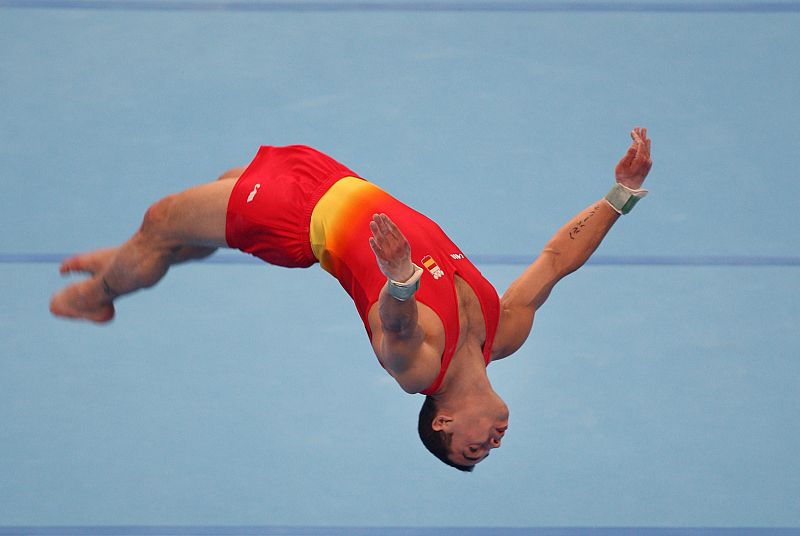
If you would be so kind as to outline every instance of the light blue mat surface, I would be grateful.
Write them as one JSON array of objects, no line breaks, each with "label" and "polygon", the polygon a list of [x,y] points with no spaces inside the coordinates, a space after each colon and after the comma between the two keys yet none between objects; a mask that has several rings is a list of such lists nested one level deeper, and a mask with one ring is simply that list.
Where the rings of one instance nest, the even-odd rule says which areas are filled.
[{"label": "light blue mat surface", "polygon": [[[615,4],[591,11],[560,1],[561,10],[509,9],[483,1],[486,10],[424,9],[329,9],[212,9],[214,2],[171,9],[114,2],[85,9],[75,3],[1,3],[0,13],[0,297],[0,533],[132,529],[147,535],[172,525],[203,535],[217,527],[252,527],[255,534],[349,533],[347,527],[397,534],[471,534],[461,527],[800,527],[800,352],[797,211],[798,187],[800,18],[795,1],[769,8],[735,9],[753,3],[709,2],[704,12],[673,1],[671,13],[652,2]],[[317,268],[291,271],[247,262],[227,251],[206,263],[177,267],[157,288],[120,300],[116,322],[102,328],[57,320],[47,312],[48,296],[66,282],[56,272],[62,254],[121,242],[135,230],[146,207],[158,198],[248,162],[260,144],[306,143],[324,150],[438,221],[502,292],[559,226],[607,191],[633,125],[648,126],[656,162],[648,182],[653,193],[611,231],[593,263],[562,282],[538,316],[532,337],[518,355],[490,367],[490,376],[511,407],[511,427],[502,449],[470,475],[457,474],[425,452],[414,432],[420,398],[403,394],[375,361],[353,306],[336,282]],[[541,529],[533,534],[620,534],[611,529]]]}]

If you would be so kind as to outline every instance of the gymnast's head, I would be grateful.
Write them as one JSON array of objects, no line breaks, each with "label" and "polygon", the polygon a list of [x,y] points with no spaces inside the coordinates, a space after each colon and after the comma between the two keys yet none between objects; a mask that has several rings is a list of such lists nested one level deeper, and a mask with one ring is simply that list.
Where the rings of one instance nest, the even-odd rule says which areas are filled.
[{"label": "gymnast's head", "polygon": [[509,413],[507,406],[495,393],[493,398],[455,405],[441,401],[428,394],[419,412],[418,431],[421,441],[430,452],[445,464],[465,472],[472,472],[475,465],[489,456],[492,449],[499,448],[508,426]]}]

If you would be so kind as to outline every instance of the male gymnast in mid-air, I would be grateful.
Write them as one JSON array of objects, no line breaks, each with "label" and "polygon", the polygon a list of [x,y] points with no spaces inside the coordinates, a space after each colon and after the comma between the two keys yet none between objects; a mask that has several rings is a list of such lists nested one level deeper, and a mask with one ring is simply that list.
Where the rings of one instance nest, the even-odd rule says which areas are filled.
[{"label": "male gymnast in mid-air", "polygon": [[173,264],[206,257],[220,247],[237,248],[278,266],[307,267],[318,262],[339,281],[355,303],[379,361],[405,392],[426,394],[417,426],[424,445],[440,460],[463,471],[470,471],[500,445],[508,426],[509,410],[490,384],[486,371],[487,364],[515,353],[528,337],[536,313],[557,282],[584,264],[622,213],[626,214],[647,191],[640,189],[652,165],[646,129],[636,128],[631,132],[632,144],[615,169],[616,182],[608,194],[576,215],[552,237],[538,257],[501,296],[436,224],[324,154],[305,146],[262,147],[248,167],[229,170],[217,180],[161,199],[147,210],[139,230],[121,246],[81,254],[63,261],[60,272],[85,272],[91,276],[67,286],[53,296],[49,309],[58,316],[108,322],[115,315],[114,299],[156,284]]}]

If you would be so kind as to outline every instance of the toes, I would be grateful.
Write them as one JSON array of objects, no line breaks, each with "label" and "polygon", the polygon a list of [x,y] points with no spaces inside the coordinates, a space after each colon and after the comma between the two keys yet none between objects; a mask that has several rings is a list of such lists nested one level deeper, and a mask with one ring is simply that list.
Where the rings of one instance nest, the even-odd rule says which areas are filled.
[{"label": "toes", "polygon": [[66,318],[87,320],[98,323],[104,323],[109,321],[115,316],[115,309],[113,303],[99,302],[90,297],[97,292],[92,292],[89,288],[93,284],[88,280],[71,285],[52,296],[49,307],[51,313],[56,316]]},{"label": "toes", "polygon": [[59,273],[64,274],[78,272],[92,273],[92,271],[89,267],[85,265],[81,258],[82,257],[72,257],[63,261],[59,269]]},{"label": "toes", "polygon": [[51,313],[56,316],[62,317],[71,318],[78,316],[74,310],[66,305],[61,293],[56,293],[51,299],[49,308]]},{"label": "toes", "polygon": [[72,259],[63,260],[59,268],[59,272],[62,274],[65,274],[73,271],[72,263]]},{"label": "toes", "polygon": [[50,302],[49,309],[52,314],[56,316],[64,316],[66,315],[62,314],[61,309],[58,304],[55,295],[51,300]]},{"label": "toes", "polygon": [[95,310],[91,311],[81,311],[65,306],[55,298],[50,302],[50,311],[53,315],[64,318],[88,320],[97,323],[106,323],[112,320],[115,315],[115,309],[113,304],[106,304]]},{"label": "toes", "polygon": [[118,248],[105,248],[75,255],[64,260],[60,266],[60,273],[65,274],[75,272],[81,272],[93,275],[102,270],[112,260],[113,256]]},{"label": "toes", "polygon": [[86,317],[90,320],[96,323],[106,323],[112,320],[115,314],[115,307],[111,304],[107,304],[95,313]]}]

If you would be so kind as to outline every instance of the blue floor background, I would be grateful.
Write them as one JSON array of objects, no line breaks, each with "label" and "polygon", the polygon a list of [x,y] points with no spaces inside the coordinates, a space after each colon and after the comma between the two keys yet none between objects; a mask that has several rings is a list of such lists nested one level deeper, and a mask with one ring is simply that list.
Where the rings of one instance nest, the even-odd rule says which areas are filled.
[{"label": "blue floor background", "polygon": [[[701,13],[686,3],[601,3],[591,12],[560,1],[561,11],[507,10],[508,3],[445,2],[438,11],[329,2],[330,9],[212,9],[221,3],[85,4],[0,1],[0,375],[0,525],[535,527],[800,527],[800,377],[798,187],[800,6],[739,9],[745,3],[713,2]],[[589,265],[560,284],[538,316],[532,337],[518,355],[490,367],[490,376],[511,407],[511,426],[503,448],[468,476],[447,468],[423,450],[414,430],[420,398],[403,394],[376,363],[350,300],[321,269],[283,270],[220,253],[225,262],[179,266],[155,289],[121,300],[113,325],[100,327],[55,320],[47,310],[48,297],[63,284],[53,257],[120,242],[132,234],[150,202],[249,161],[260,144],[305,143],[319,147],[438,221],[502,292],[559,226],[606,192],[634,125],[648,126],[656,162],[647,183],[653,193],[614,228],[596,255],[615,262]],[[675,266],[626,264],[640,255],[676,260]],[[713,265],[712,260],[734,255],[746,265]],[[773,266],[756,266],[766,257],[782,259]]]}]

